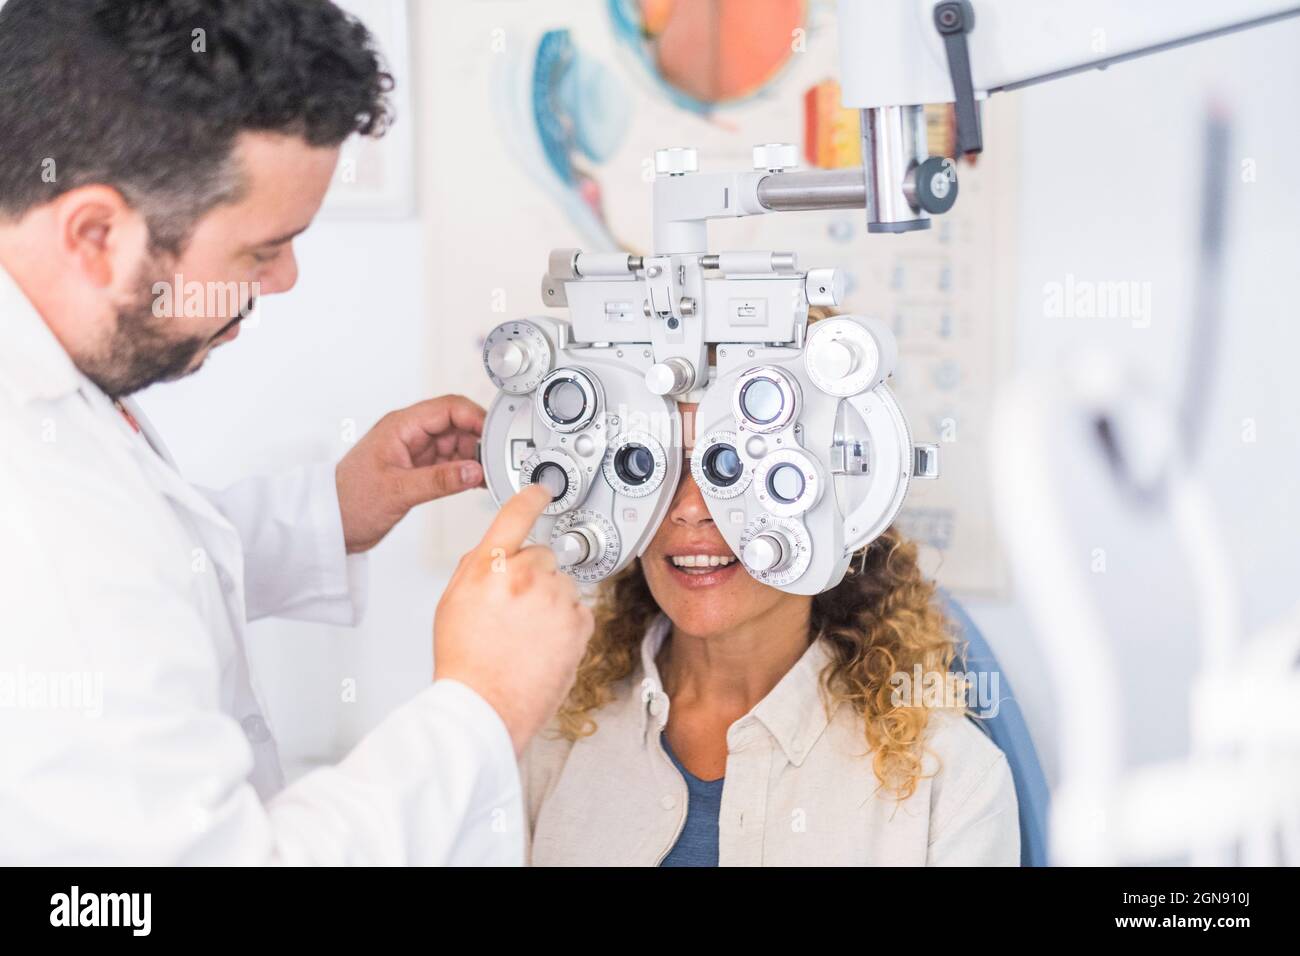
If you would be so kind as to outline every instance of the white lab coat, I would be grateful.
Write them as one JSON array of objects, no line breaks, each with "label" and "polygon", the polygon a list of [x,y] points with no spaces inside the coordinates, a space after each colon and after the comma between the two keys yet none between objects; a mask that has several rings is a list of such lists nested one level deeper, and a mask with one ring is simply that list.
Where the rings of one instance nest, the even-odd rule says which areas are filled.
[{"label": "white lab coat", "polygon": [[518,864],[523,860],[522,804],[512,744],[501,718],[478,694],[457,681],[438,681],[396,710],[337,766],[315,770],[284,789],[274,738],[246,655],[246,622],[264,615],[353,624],[365,596],[360,558],[346,559],[332,467],[306,468],[276,479],[253,479],[219,493],[202,493],[186,482],[144,434],[135,432],[102,392],[80,373],[12,279],[0,268],[0,864],[220,863]]}]

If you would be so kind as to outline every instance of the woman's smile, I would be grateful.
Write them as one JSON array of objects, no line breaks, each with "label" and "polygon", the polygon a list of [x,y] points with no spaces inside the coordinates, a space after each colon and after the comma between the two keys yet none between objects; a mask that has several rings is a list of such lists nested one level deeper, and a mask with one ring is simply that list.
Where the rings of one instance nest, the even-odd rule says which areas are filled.
[{"label": "woman's smile", "polygon": [[715,587],[728,581],[737,573],[742,572],[739,561],[730,551],[722,552],[715,548],[710,550],[690,551],[664,555],[663,559],[670,569],[670,579],[682,588],[697,589]]}]

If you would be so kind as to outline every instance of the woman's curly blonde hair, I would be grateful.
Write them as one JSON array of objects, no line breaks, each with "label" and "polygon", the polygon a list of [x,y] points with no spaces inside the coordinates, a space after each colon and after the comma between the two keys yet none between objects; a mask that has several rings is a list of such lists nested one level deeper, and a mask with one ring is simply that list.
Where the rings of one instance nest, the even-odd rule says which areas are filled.
[{"label": "woman's curly blonde hair", "polygon": [[[922,774],[923,736],[929,713],[927,707],[896,705],[892,677],[900,672],[911,678],[918,663],[923,674],[946,674],[957,654],[956,627],[937,605],[935,585],[919,569],[916,544],[892,528],[855,554],[848,573],[838,586],[813,597],[809,639],[824,641],[831,660],[821,675],[828,707],[845,702],[861,717],[877,780],[901,800],[911,796]],[[638,560],[597,586],[594,632],[571,689],[556,717],[561,735],[572,740],[592,734],[597,727],[591,714],[615,698],[615,684],[632,674],[638,665],[640,647],[648,627],[660,613]]]}]

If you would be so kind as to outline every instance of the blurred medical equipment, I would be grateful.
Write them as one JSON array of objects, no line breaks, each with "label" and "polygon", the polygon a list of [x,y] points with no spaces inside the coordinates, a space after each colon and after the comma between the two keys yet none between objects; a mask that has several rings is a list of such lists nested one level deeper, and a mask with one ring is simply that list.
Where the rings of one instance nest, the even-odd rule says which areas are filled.
[{"label": "blurred medical equipment", "polygon": [[[1003,390],[996,407],[992,455],[996,511],[1012,565],[1062,698],[1061,781],[1052,801],[1052,862],[1069,864],[1166,861],[1186,856],[1194,863],[1293,863],[1300,858],[1300,764],[1293,702],[1300,675],[1300,608],[1287,621],[1243,642],[1236,598],[1208,496],[1193,471],[1199,415],[1213,354],[1217,289],[1211,280],[1198,306],[1183,406],[1168,409],[1138,372],[1105,353],[1076,356],[1068,369],[1026,374]],[[960,154],[982,149],[978,101],[990,93],[1015,89],[1300,14],[1295,3],[1124,2],[1115,0],[1042,4],[1026,0],[952,0],[948,2],[840,0],[843,103],[861,110],[868,229],[881,233],[926,228],[943,169],[924,153],[919,104],[954,101]],[[1113,496],[1128,498],[1175,526],[1196,583],[1190,595],[1201,622],[1199,676],[1191,696],[1191,758],[1125,772],[1121,764],[1124,745],[1117,688],[1123,670],[1069,536],[1066,501],[1051,469],[1052,443],[1070,422],[1089,435],[1114,477]],[[1211,203],[1202,257],[1215,254],[1218,211]]]},{"label": "blurred medical equipment", "polygon": [[[1010,384],[999,397],[994,418],[994,449],[999,465],[994,504],[1018,584],[1061,700],[1060,777],[1053,795],[1051,841],[1053,862],[1076,865],[1137,864],[1185,859],[1193,864],[1294,864],[1300,857],[1300,726],[1293,706],[1300,683],[1300,607],[1259,635],[1243,636],[1239,602],[1212,503],[1176,435],[1176,418],[1136,370],[1101,352],[1076,356],[1066,369],[1028,373]],[[1186,650],[1198,663],[1189,698],[1190,745],[1188,758],[1124,767],[1128,742],[1119,692],[1129,663],[1118,634],[1104,624],[1095,594],[1096,580],[1071,533],[1068,504],[1051,464],[1056,439],[1098,449],[1112,480],[1108,496],[1133,502],[1148,524],[1167,523],[1178,537],[1192,582],[1184,598],[1195,609],[1198,633]]]},{"label": "blurred medical equipment", "polygon": [[[1183,858],[1198,865],[1295,863],[1300,857],[1300,757],[1294,702],[1300,683],[1300,604],[1279,622],[1243,640],[1239,601],[1210,496],[1194,470],[1221,322],[1218,294],[1228,136],[1225,120],[1213,110],[1207,128],[1207,156],[1196,306],[1179,408],[1169,408],[1137,369],[1103,352],[1075,355],[1065,369],[1022,375],[1001,394],[994,413],[994,447],[1002,462],[994,502],[1003,536],[1065,704],[1061,780],[1054,797],[1051,832],[1055,862],[1087,864],[1143,863]],[[1064,497],[1052,469],[1055,439],[1092,451],[1111,498],[1148,523],[1172,526],[1190,572],[1200,638],[1187,649],[1198,662],[1188,702],[1190,760],[1169,760],[1124,771],[1125,741],[1118,690],[1128,662],[1100,619],[1086,562],[1078,562]]]},{"label": "blurred medical equipment", "polygon": [[[1207,494],[1192,471],[1196,426],[1213,341],[1213,285],[1201,299],[1183,408],[1167,409],[1138,372],[1103,354],[1078,355],[1067,370],[1026,375],[1003,391],[995,418],[996,508],[1015,572],[1064,700],[1061,781],[1054,798],[1051,831],[1054,863],[1150,862],[1188,855],[1193,862],[1294,862],[1300,852],[1300,780],[1295,713],[1271,712],[1296,693],[1300,621],[1293,620],[1243,643],[1236,599]],[[844,104],[862,109],[869,228],[887,233],[926,227],[925,203],[918,201],[927,162],[915,130],[917,103],[955,101],[960,152],[980,150],[978,98],[1296,15],[1300,7],[1281,2],[1128,4],[1116,2],[1034,4],[1025,0],[867,3],[841,0]],[[1192,759],[1125,773],[1117,688],[1122,670],[1071,545],[1062,489],[1050,472],[1051,438],[1069,423],[1081,423],[1116,478],[1112,494],[1134,498],[1178,530],[1196,583],[1191,593],[1202,626],[1198,685],[1192,690]],[[1213,229],[1203,239],[1203,253],[1214,252]]]}]

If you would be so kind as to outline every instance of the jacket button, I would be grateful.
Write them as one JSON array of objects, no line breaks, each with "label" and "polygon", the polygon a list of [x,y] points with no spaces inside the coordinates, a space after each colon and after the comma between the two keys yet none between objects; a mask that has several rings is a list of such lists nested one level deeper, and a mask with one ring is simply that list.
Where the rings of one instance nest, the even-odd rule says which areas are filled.
[{"label": "jacket button", "polygon": [[264,743],[270,739],[270,731],[263,717],[257,714],[251,714],[242,719],[241,725],[248,740],[253,743]]},{"label": "jacket button", "polygon": [[664,713],[665,709],[665,701],[662,696],[656,695],[651,700],[649,706],[649,711],[651,715],[657,717]]},{"label": "jacket button", "polygon": [[676,805],[676,799],[671,795],[664,795],[660,802],[663,809],[668,810],[674,809]]}]

